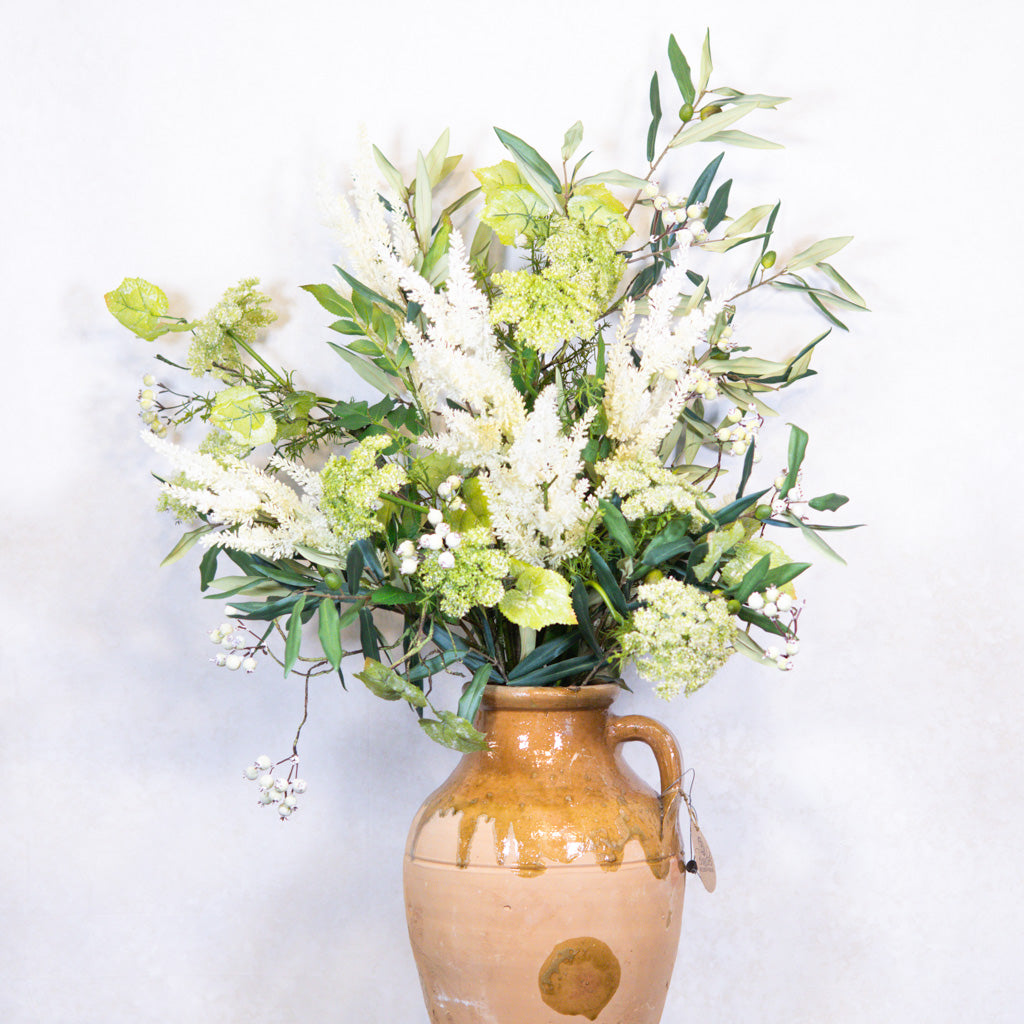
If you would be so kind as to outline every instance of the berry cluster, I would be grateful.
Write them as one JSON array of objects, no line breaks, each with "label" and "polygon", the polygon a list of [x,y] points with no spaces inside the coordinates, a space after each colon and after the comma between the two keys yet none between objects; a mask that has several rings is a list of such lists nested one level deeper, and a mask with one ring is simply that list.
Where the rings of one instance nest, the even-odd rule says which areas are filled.
[{"label": "berry cluster", "polygon": [[[275,765],[267,755],[262,755],[243,770],[244,778],[257,783],[259,791],[259,803],[264,806],[275,806],[282,821],[292,815],[298,806],[298,797],[306,791],[307,785],[305,781],[297,777],[298,767],[298,758],[295,754]],[[275,769],[285,764],[290,765],[286,776],[274,775]]]},{"label": "berry cluster", "polygon": [[209,632],[210,641],[224,649],[211,660],[219,667],[224,667],[233,671],[242,668],[248,673],[254,672],[258,664],[254,654],[262,650],[260,642],[250,643],[246,634],[256,636],[239,624],[238,629],[229,622],[225,622]]}]

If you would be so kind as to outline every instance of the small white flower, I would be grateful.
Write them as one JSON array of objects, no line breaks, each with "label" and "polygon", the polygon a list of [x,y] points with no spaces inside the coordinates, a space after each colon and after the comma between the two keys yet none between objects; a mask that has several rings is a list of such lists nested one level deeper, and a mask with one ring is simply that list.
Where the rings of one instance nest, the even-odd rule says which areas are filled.
[{"label": "small white flower", "polygon": [[155,408],[155,403],[152,399],[142,398],[139,403],[141,409],[145,411],[151,410]]},{"label": "small white flower", "polygon": [[734,407],[728,411],[726,418],[727,422],[732,423],[736,423],[742,419],[743,413],[738,408]]},{"label": "small white flower", "polygon": [[779,596],[779,589],[775,586],[770,586],[763,592],[767,602],[776,602]]},{"label": "small white flower", "polygon": [[454,567],[455,563],[455,558],[453,553],[449,551],[443,551],[438,557],[437,563],[440,568],[445,569],[450,569]]},{"label": "small white flower", "polygon": [[293,812],[294,808],[283,802],[278,805],[278,812],[282,818],[288,818]]},{"label": "small white flower", "polygon": [[207,632],[212,643],[219,645],[223,639],[223,635],[220,629],[214,629]]},{"label": "small white flower", "polygon": [[288,782],[283,778],[278,777],[274,779],[273,788],[283,793],[288,789]]},{"label": "small white flower", "polygon": [[663,211],[667,209],[669,205],[669,202],[666,196],[658,195],[653,198],[653,205],[656,210]]},{"label": "small white flower", "polygon": [[457,474],[453,474],[447,478],[445,482],[450,486],[453,491],[458,489],[463,484],[463,478]]},{"label": "small white flower", "polygon": [[415,573],[419,565],[419,561],[414,557],[412,558],[407,558],[402,560],[400,567],[400,573],[407,576]]},{"label": "small white flower", "polygon": [[441,522],[435,526],[435,535],[443,539],[451,532],[451,528],[447,523]]},{"label": "small white flower", "polygon": [[227,635],[233,632],[234,626],[229,622],[223,622],[219,627],[219,632],[223,635]]},{"label": "small white flower", "polygon": [[268,805],[274,803],[274,797],[270,790],[263,790],[260,795],[259,802],[264,805]]},{"label": "small white flower", "polygon": [[792,670],[793,666],[793,663],[791,659],[787,657],[780,657],[777,661],[777,666],[780,670],[787,671]]},{"label": "small white flower", "polygon": [[427,515],[427,519],[430,524],[435,527],[442,523],[443,519],[443,513],[438,509],[431,509]]},{"label": "small white flower", "polygon": [[765,651],[765,655],[769,660],[776,661],[780,658],[781,654],[780,649],[774,646],[769,646]]}]

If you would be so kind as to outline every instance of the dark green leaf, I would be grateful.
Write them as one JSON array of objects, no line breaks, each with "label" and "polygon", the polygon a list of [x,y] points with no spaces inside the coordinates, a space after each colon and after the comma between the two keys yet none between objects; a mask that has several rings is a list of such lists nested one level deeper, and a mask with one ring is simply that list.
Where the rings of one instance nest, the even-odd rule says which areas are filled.
[{"label": "dark green leaf", "polygon": [[778,622],[769,618],[762,613],[743,606],[737,614],[741,620],[757,626],[767,632],[782,636],[788,635],[786,629]]},{"label": "dark green leaf", "polygon": [[481,701],[484,689],[488,682],[493,669],[493,665],[487,664],[476,671],[469,685],[463,693],[458,704],[458,716],[464,720],[473,723]]},{"label": "dark green leaf", "polygon": [[[688,205],[703,203],[707,197],[712,183],[725,154],[723,152],[709,163],[700,174],[690,191],[686,201]],[[699,280],[693,283],[699,284]]]},{"label": "dark green leaf", "polygon": [[288,621],[284,657],[284,675],[287,676],[291,671],[299,655],[301,641],[302,619],[302,613],[307,595],[303,594],[298,598]]},{"label": "dark green leaf", "polygon": [[600,646],[591,620],[588,597],[586,587],[582,579],[577,577],[574,582],[572,592],[572,603],[580,631],[593,652],[599,657],[604,658],[604,653]]},{"label": "dark green leaf", "polygon": [[669,561],[680,554],[692,551],[695,543],[694,539],[689,535],[690,525],[690,517],[684,516],[669,523],[652,539],[645,549],[641,557],[641,565],[645,567],[657,566]]},{"label": "dark green leaf", "polygon": [[334,268],[350,286],[353,290],[353,299],[359,296],[373,303],[378,303],[390,307],[404,316],[406,311],[392,301],[380,295],[355,278],[337,264]]},{"label": "dark green leaf", "polygon": [[210,583],[216,575],[217,563],[218,556],[222,548],[218,545],[214,545],[206,551],[200,563],[200,588],[201,592],[206,591]]},{"label": "dark green leaf", "polygon": [[616,612],[623,617],[627,614],[626,600],[615,576],[606,562],[593,548],[588,548],[590,559],[598,581],[606,594]]},{"label": "dark green leaf", "polygon": [[761,490],[745,497],[738,498],[714,513],[714,518],[719,527],[726,525],[734,521],[768,492],[766,488]]},{"label": "dark green leaf", "polygon": [[756,562],[745,574],[739,586],[733,593],[734,598],[743,604],[752,593],[760,589],[770,569],[770,555],[765,555]]},{"label": "dark green leaf", "polygon": [[463,660],[463,652],[452,650],[430,658],[419,664],[409,672],[409,679],[413,681],[423,680]]},{"label": "dark green leaf", "polygon": [[835,511],[849,501],[849,497],[833,492],[810,499],[809,506],[817,511],[825,511],[823,510]]},{"label": "dark green leaf", "polygon": [[518,137],[502,129],[495,127],[495,131],[503,145],[539,175],[551,186],[555,193],[561,193],[561,183],[556,173],[538,152],[534,148]]},{"label": "dark green leaf", "polygon": [[737,491],[737,496],[741,498],[752,471],[753,459],[755,452],[755,443],[750,443],[747,449],[742,468],[741,477]]},{"label": "dark green leaf", "polygon": [[370,599],[373,604],[387,606],[417,603],[424,595],[409,592],[399,587],[389,583],[385,583],[371,593]]},{"label": "dark green leaf", "polygon": [[789,562],[768,571],[763,583],[764,587],[774,586],[780,587],[791,581],[811,567],[811,563]]},{"label": "dark green leaf", "polygon": [[176,562],[196,544],[202,536],[214,530],[216,526],[209,524],[205,524],[185,533],[160,564],[162,568]]},{"label": "dark green leaf", "polygon": [[361,607],[358,613],[361,649],[366,657],[378,660],[380,655],[377,631],[373,621],[372,613]]},{"label": "dark green leaf", "polygon": [[532,671],[547,665],[577,643],[579,638],[578,633],[574,631],[541,644],[522,659],[507,675],[510,682],[518,681],[522,677]]},{"label": "dark green leaf", "polygon": [[584,655],[556,663],[550,666],[536,669],[516,679],[515,685],[526,686],[537,686],[548,685],[559,680],[586,673],[602,665],[604,660],[588,655]]},{"label": "dark green leaf", "polygon": [[298,595],[293,594],[283,598],[265,602],[231,602],[232,616],[245,619],[269,621],[279,617],[292,609],[298,600]]},{"label": "dark green leaf", "polygon": [[804,457],[808,440],[808,435],[805,431],[793,424],[790,424],[791,430],[788,447],[788,458],[787,471],[782,487],[779,491],[779,496],[785,498],[796,482],[799,469]]},{"label": "dark green leaf", "polygon": [[694,104],[696,93],[692,78],[691,69],[674,36],[670,35],[668,47],[668,53],[673,74],[685,103]]},{"label": "dark green leaf", "polygon": [[334,599],[330,598],[323,598],[319,605],[319,614],[318,633],[321,645],[325,655],[333,668],[339,669],[342,658],[342,649],[340,637],[339,615]]},{"label": "dark green leaf", "polygon": [[652,78],[650,88],[650,104],[652,119],[648,133],[646,155],[649,162],[653,161],[656,147],[657,133],[662,114],[660,99],[660,93],[657,73],[655,72]]},{"label": "dark green leaf", "polygon": [[619,509],[611,502],[605,499],[599,499],[599,505],[603,512],[603,522],[609,534],[621,548],[626,557],[632,557],[635,553],[635,545],[628,522]]},{"label": "dark green leaf", "polygon": [[729,179],[716,190],[709,206],[704,226],[708,232],[712,231],[726,216],[729,194],[733,179]]},{"label": "dark green leaf", "polygon": [[356,595],[359,591],[361,579],[365,563],[362,551],[356,544],[349,549],[346,562],[346,589],[350,595]]}]

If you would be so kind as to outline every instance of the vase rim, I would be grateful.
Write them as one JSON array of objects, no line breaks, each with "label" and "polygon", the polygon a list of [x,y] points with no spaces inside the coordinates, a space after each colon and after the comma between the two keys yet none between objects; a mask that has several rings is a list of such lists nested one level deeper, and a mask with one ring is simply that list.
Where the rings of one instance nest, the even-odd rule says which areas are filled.
[{"label": "vase rim", "polygon": [[581,686],[557,687],[493,684],[485,686],[482,698],[482,706],[488,708],[549,711],[556,710],[578,710],[607,708],[623,689],[616,683],[601,683]]}]

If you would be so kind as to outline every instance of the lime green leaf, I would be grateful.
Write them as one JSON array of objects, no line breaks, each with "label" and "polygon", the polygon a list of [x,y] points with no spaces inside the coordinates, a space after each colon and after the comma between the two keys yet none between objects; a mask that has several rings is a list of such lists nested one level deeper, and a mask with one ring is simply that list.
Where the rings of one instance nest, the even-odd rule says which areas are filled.
[{"label": "lime green leaf", "polygon": [[125,278],[117,288],[105,294],[104,298],[108,309],[120,323],[144,340],[151,341],[171,330],[170,325],[162,323],[161,318],[168,312],[168,299],[160,288],[141,278]]},{"label": "lime green leaf", "polygon": [[599,183],[579,184],[568,202],[568,212],[572,218],[596,225],[605,229],[612,245],[619,246],[634,233],[625,216],[626,208],[604,185]]},{"label": "lime green leaf", "polygon": [[787,262],[785,269],[792,272],[805,267],[814,265],[838,252],[853,240],[853,236],[838,236],[817,242],[798,253]]},{"label": "lime green leaf", "polygon": [[399,172],[375,145],[372,148],[374,157],[380,172],[391,187],[403,202],[408,198],[408,191]]},{"label": "lime green leaf", "polygon": [[574,154],[583,138],[584,129],[581,121],[577,120],[566,132],[564,138],[561,150],[561,156],[564,161],[568,161]]},{"label": "lime green leaf", "polygon": [[703,121],[694,121],[685,129],[676,135],[670,144],[672,148],[688,145],[705,140],[731,125],[757,108],[757,103],[741,103],[733,107],[710,116]]},{"label": "lime green leaf", "polygon": [[299,655],[301,639],[302,620],[301,616],[307,595],[303,593],[296,602],[288,621],[286,633],[286,639],[284,657],[284,675],[287,676],[291,671]]},{"label": "lime green leaf", "polygon": [[783,145],[740,130],[731,129],[717,132],[708,138],[708,141],[719,142],[744,148],[771,150],[784,149]]},{"label": "lime green leaf", "polygon": [[713,67],[710,43],[710,32],[708,28],[702,48],[701,61],[701,67],[697,90],[698,94],[702,94],[707,87]]},{"label": "lime green leaf", "polygon": [[745,537],[745,530],[743,524],[737,521],[733,521],[724,529],[707,533],[701,539],[708,549],[705,557],[693,570],[694,574],[699,581],[703,581],[707,579],[718,565],[724,554],[734,548]]},{"label": "lime green leaf", "polygon": [[333,314],[348,319],[353,318],[354,312],[351,302],[343,297],[333,288],[326,284],[301,285],[301,288],[313,295],[321,306]]},{"label": "lime green leaf", "polygon": [[393,669],[372,658],[365,658],[363,671],[356,674],[356,678],[363,682],[374,695],[382,699],[390,701],[404,699],[415,707],[425,707],[427,703],[423,691],[401,676]]},{"label": "lime green leaf", "polygon": [[753,208],[731,222],[724,233],[727,238],[743,234],[754,229],[773,209],[773,204],[764,204]]},{"label": "lime green leaf", "polygon": [[674,36],[670,35],[668,47],[668,53],[672,71],[685,103],[693,104],[696,98],[696,92],[692,80],[691,69]]},{"label": "lime green leaf", "polygon": [[161,567],[172,564],[178,560],[194,546],[202,536],[215,529],[215,525],[205,524],[184,534],[171,551],[161,562]]},{"label": "lime green leaf", "polygon": [[[493,166],[474,170],[474,174],[480,182],[485,198],[485,205],[481,217],[482,222],[493,229],[503,244],[512,245],[518,235],[525,235],[529,240],[537,237],[543,226],[541,222],[551,213],[551,208],[523,178],[513,161],[504,160]],[[475,240],[473,251],[478,250]]]},{"label": "lime green leaf", "polygon": [[823,510],[835,511],[849,501],[849,497],[833,492],[810,499],[809,503],[810,507],[817,511],[825,511]]},{"label": "lime green leaf", "polygon": [[229,433],[233,441],[253,447],[272,441],[277,433],[276,423],[265,407],[257,390],[247,384],[227,388],[218,393],[211,408],[208,421]]},{"label": "lime green leaf", "polygon": [[323,598],[319,603],[318,635],[325,655],[333,668],[337,670],[340,666],[342,658],[342,649],[340,635],[339,615],[334,599],[330,598]]},{"label": "lime green leaf", "polygon": [[447,747],[465,753],[486,749],[487,745],[486,735],[480,732],[469,722],[450,711],[439,711],[440,720],[422,718],[419,724],[431,739]]},{"label": "lime green leaf", "polygon": [[569,582],[557,572],[512,559],[512,571],[515,577],[515,586],[506,592],[498,604],[498,608],[509,620],[518,625],[536,629],[557,623],[564,624],[575,624],[577,620],[573,610]]}]

